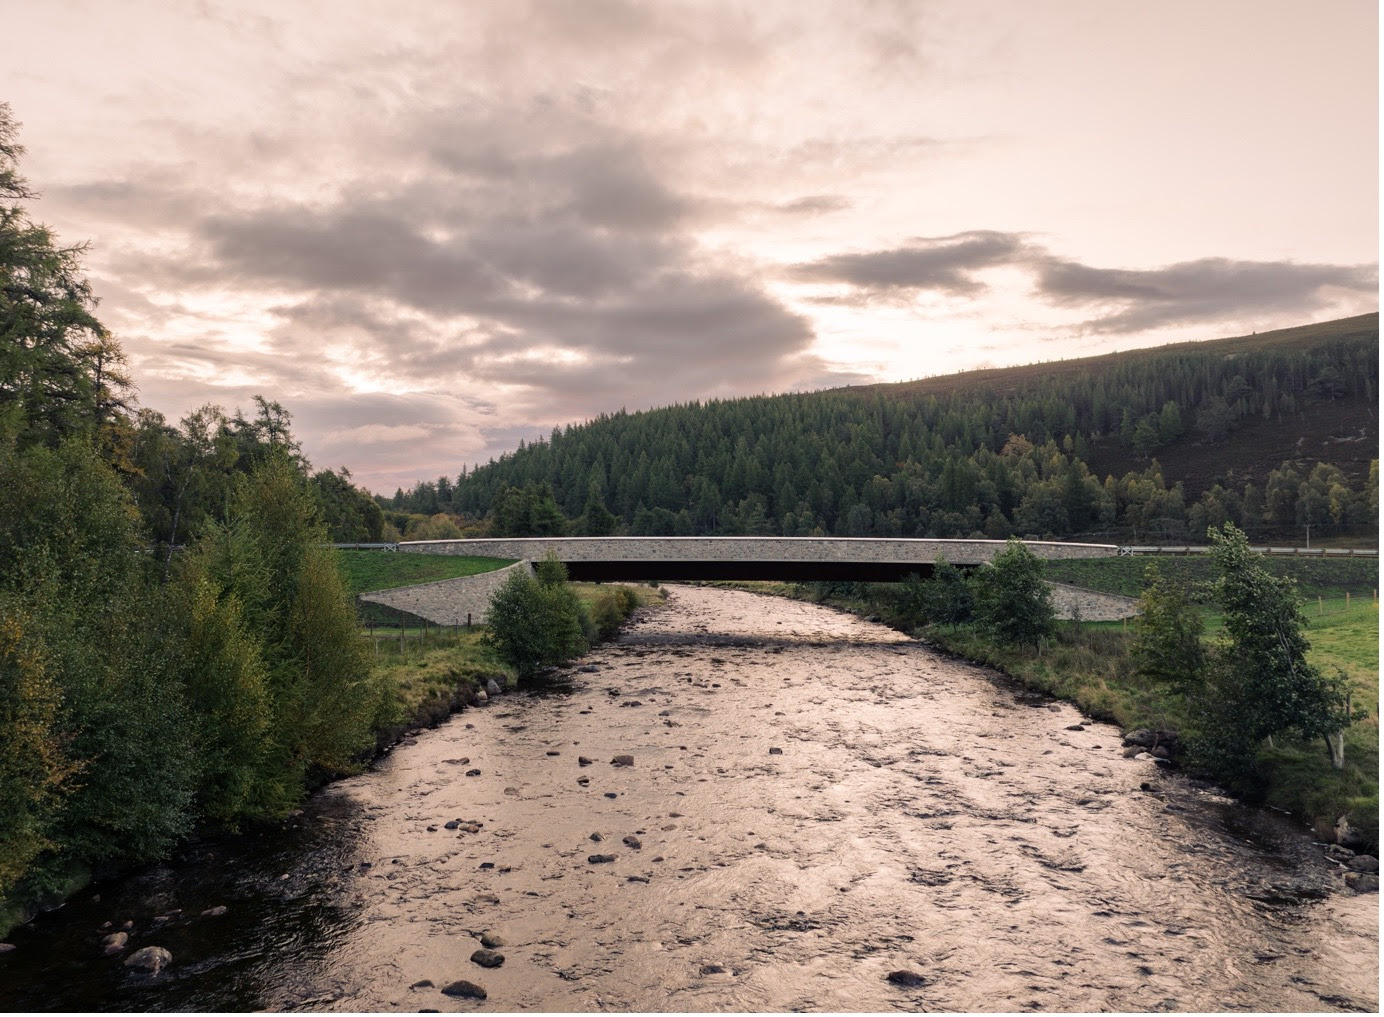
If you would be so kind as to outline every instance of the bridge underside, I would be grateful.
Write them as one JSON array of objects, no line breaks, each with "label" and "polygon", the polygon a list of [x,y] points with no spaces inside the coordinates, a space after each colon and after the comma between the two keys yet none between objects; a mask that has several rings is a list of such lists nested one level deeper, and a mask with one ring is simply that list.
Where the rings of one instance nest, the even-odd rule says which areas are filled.
[{"label": "bridge underside", "polygon": [[912,573],[928,579],[933,572],[933,563],[852,561],[754,561],[750,560],[658,561],[617,560],[603,561],[576,560],[565,562],[570,580],[590,582],[621,581],[659,581],[716,580],[798,582],[822,581],[833,582],[900,582]]}]

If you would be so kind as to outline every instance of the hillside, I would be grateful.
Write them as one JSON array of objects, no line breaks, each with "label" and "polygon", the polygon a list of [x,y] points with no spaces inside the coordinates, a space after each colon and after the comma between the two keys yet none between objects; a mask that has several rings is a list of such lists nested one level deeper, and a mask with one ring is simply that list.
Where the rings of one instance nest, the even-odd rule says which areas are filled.
[{"label": "hillside", "polygon": [[1143,539],[1186,540],[1227,519],[1269,539],[1287,539],[1310,523],[1316,537],[1373,539],[1377,502],[1369,477],[1377,453],[1378,315],[1374,314],[1259,334],[891,384],[680,405],[634,414],[622,412],[564,428],[451,482],[424,483],[383,502],[394,509],[486,519],[489,532],[519,534],[562,532],[835,534],[861,536],[968,536],[1126,534]]}]

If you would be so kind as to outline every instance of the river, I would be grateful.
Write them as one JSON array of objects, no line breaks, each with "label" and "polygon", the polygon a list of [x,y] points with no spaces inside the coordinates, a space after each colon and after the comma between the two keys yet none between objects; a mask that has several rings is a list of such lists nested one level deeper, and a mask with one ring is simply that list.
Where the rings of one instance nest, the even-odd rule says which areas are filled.
[{"label": "river", "polygon": [[[952,1011],[1378,1010],[1378,897],[1353,895],[1300,829],[1276,816],[1238,806],[1173,772],[1122,757],[1117,729],[1083,721],[1075,708],[1030,695],[990,672],[948,659],[889,629],[826,608],[739,592],[675,586],[668,602],[567,673],[571,684],[543,695],[508,694],[404,742],[367,773],[330,785],[280,830],[190,846],[175,861],[94,887],[9,937],[18,949],[0,958],[0,1006],[6,1009],[127,1010]],[[153,977],[101,956],[101,937],[131,922],[131,946],[166,946],[174,963]],[[484,968],[469,960],[485,932],[501,938],[502,967]],[[460,978],[485,988],[485,1002],[441,993]],[[921,975],[921,984],[897,985],[886,978],[899,970]]]}]

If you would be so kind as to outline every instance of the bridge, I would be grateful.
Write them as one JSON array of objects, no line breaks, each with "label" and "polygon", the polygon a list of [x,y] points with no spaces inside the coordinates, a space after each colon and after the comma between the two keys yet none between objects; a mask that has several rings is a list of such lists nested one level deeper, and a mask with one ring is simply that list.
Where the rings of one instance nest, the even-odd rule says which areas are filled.
[{"label": "bridge", "polygon": [[[396,549],[403,552],[493,557],[533,562],[544,560],[550,552],[567,567],[569,578],[575,581],[722,580],[899,582],[910,574],[929,576],[937,558],[964,569],[984,564],[1006,548],[1006,541],[908,538],[770,537],[555,537],[551,538],[488,538],[400,542]],[[1116,557],[1121,549],[1114,545],[1026,541],[1027,548],[1043,560]]]}]

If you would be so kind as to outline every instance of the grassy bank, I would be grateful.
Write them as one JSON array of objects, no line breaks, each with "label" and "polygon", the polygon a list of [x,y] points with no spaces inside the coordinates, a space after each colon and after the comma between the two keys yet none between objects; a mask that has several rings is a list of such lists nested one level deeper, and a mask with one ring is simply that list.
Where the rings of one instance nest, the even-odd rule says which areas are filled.
[{"label": "grassy bank", "polygon": [[352,595],[474,575],[495,570],[513,564],[511,560],[494,558],[393,552],[381,550],[341,550],[339,554],[340,567],[349,591]]},{"label": "grassy bank", "polygon": [[[952,655],[996,669],[1035,690],[1074,703],[1090,718],[1115,723],[1125,730],[1144,728],[1186,731],[1192,726],[1184,699],[1137,677],[1130,653],[1130,636],[1120,623],[1058,623],[1054,638],[1042,649],[1002,646],[978,626],[915,625],[897,609],[897,588],[882,584],[756,584],[738,584],[743,588],[821,603],[884,621]],[[1259,799],[1318,828],[1344,814],[1369,839],[1372,848],[1378,845],[1378,612],[1370,597],[1371,586],[1347,608],[1344,596],[1323,599],[1319,616],[1315,596],[1306,606],[1309,616],[1310,662],[1331,674],[1337,666],[1348,674],[1352,689],[1353,721],[1346,733],[1346,764],[1342,771],[1332,770],[1325,744],[1278,736],[1273,747],[1261,749],[1257,762]],[[1107,572],[1102,589],[1136,596],[1143,587],[1115,586]],[[1221,629],[1219,614],[1206,610],[1208,639]],[[1072,571],[1063,571],[1062,581],[1073,581]],[[1129,559],[1096,563],[1119,566]],[[1333,588],[1321,579],[1315,589]]]},{"label": "grassy bank", "polygon": [[[377,670],[384,675],[393,691],[391,700],[382,714],[379,726],[382,745],[394,740],[403,729],[438,723],[470,698],[490,678],[502,687],[513,688],[517,682],[515,672],[485,640],[485,627],[456,631],[438,626],[404,628],[402,646],[396,631],[387,636],[370,637]],[[572,588],[589,611],[594,613],[599,603],[608,599],[609,588],[595,583],[572,583]],[[633,586],[637,608],[661,604],[667,597],[661,589]]]},{"label": "grassy bank", "polygon": [[[1214,565],[1207,554],[1183,557],[1120,557],[1089,559],[1054,560],[1046,563],[1046,575],[1049,580],[1067,583],[1098,591],[1136,597],[1143,592],[1145,569],[1150,562],[1156,562],[1161,574],[1172,580],[1189,584],[1212,581],[1215,577]],[[1379,559],[1355,558],[1328,559],[1265,556],[1260,563],[1271,575],[1293,579],[1304,597],[1313,601],[1318,595],[1337,599],[1349,591],[1353,598],[1364,597],[1368,600],[1379,585]]]}]

